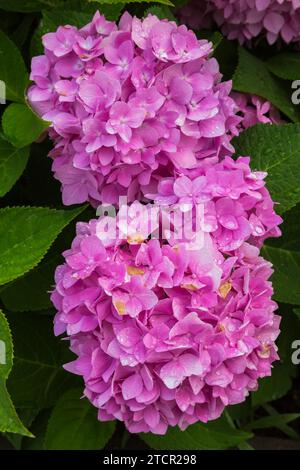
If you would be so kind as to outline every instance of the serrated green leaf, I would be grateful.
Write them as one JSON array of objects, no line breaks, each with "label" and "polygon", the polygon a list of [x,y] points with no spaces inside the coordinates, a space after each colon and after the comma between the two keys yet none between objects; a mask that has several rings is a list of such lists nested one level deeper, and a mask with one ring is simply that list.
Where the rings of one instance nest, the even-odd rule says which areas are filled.
[{"label": "serrated green leaf", "polygon": [[38,139],[44,131],[48,128],[50,123],[44,121],[31,110],[29,106],[17,103],[13,103],[5,109],[2,118],[2,124],[4,133],[6,137],[15,147],[20,148],[27,146]]},{"label": "serrated green leaf", "polygon": [[267,185],[274,200],[281,204],[275,208],[277,212],[282,213],[290,209],[300,201],[300,184],[299,186],[300,172],[299,158],[300,152],[300,124],[288,124],[279,126],[263,124],[258,124],[241,133],[239,137],[233,139],[233,144],[236,150],[236,155],[251,156],[251,168],[268,172]]},{"label": "serrated green leaf", "polygon": [[26,429],[20,420],[16,412],[6,387],[6,382],[12,369],[13,361],[13,348],[12,339],[8,323],[2,311],[0,309],[0,404],[1,402],[0,411],[0,432],[6,432],[15,433],[30,437],[33,435]]},{"label": "serrated green leaf", "polygon": [[300,110],[292,104],[290,89],[287,88],[285,83],[283,83],[269,72],[267,65],[262,61],[241,47],[239,47],[239,62],[233,78],[233,89],[237,91],[254,94],[258,95],[268,100],[294,122],[298,122],[300,119]]},{"label": "serrated green leaf", "polygon": [[300,305],[300,252],[296,252],[265,245],[262,250],[262,255],[274,265],[274,273],[272,277],[273,286],[275,292],[274,296],[275,300],[282,302]]},{"label": "serrated green leaf", "polygon": [[275,56],[274,56],[267,61],[267,65],[271,72],[283,79],[290,80],[296,80],[300,79],[300,56],[299,52],[283,52]]},{"label": "serrated green leaf", "polygon": [[67,390],[77,385],[78,381],[77,377],[70,374],[63,369],[63,364],[72,360],[73,356],[68,350],[66,344],[62,341],[54,337],[53,328],[53,319],[48,317],[28,313],[24,315],[9,313],[8,317],[10,324],[15,347],[15,354],[14,365],[7,383],[8,389],[17,408],[34,408],[38,410],[53,406],[59,396]]},{"label": "serrated green leaf", "polygon": [[76,217],[85,207],[84,206],[68,211],[45,208],[25,207],[19,207],[0,209],[0,285],[11,281],[22,275],[37,265],[44,256],[58,235],[68,223]]},{"label": "serrated green leaf", "polygon": [[9,100],[24,103],[25,90],[29,82],[27,73],[23,59],[18,49],[14,43],[0,30],[0,79],[5,83],[6,99]]},{"label": "serrated green leaf", "polygon": [[25,147],[21,149],[17,149],[4,139],[0,137],[0,197],[2,197],[12,188],[15,183],[19,178],[23,172],[27,164],[29,156],[29,147]]},{"label": "serrated green leaf", "polygon": [[112,435],[115,429],[115,422],[99,422],[97,419],[97,410],[91,405],[87,399],[82,399],[82,389],[74,389],[69,391],[59,399],[53,411],[48,424],[45,440],[45,448],[48,450],[98,450],[103,448]]},{"label": "serrated green leaf", "polygon": [[[32,424],[38,413],[38,410],[35,408],[23,408],[19,409],[16,409],[18,415],[21,420],[22,424],[31,432],[33,431],[30,428]],[[16,450],[20,450],[21,448],[22,443],[25,436],[19,434],[7,433],[4,435]],[[36,439],[31,437],[26,439],[29,441],[30,443]],[[33,435],[36,436],[35,432]]]},{"label": "serrated green leaf", "polygon": [[[3,287],[0,294],[1,299],[7,310],[13,312],[21,312],[28,311],[32,312],[45,310],[53,308],[50,298],[49,292],[53,289],[54,277],[55,268],[64,261],[61,253],[70,246],[74,237],[75,227],[71,224],[62,231],[39,265],[28,273]],[[86,214],[81,214],[80,219],[85,219]]]},{"label": "serrated green leaf", "polygon": [[176,428],[170,428],[165,436],[159,436],[151,434],[140,434],[140,436],[151,448],[159,450],[219,450],[231,448],[251,438],[253,434],[233,429],[232,428],[223,417],[215,421],[205,424],[199,423],[189,426],[187,430],[183,432]]}]

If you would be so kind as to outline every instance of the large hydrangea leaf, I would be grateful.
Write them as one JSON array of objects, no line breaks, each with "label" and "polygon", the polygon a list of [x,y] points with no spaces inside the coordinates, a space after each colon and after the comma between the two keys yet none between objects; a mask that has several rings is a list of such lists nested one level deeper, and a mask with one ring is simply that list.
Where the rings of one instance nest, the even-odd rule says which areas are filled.
[{"label": "large hydrangea leaf", "polygon": [[0,137],[0,197],[4,196],[12,187],[21,175],[26,167],[29,155],[29,147],[25,147],[21,149],[18,149],[14,147],[7,141]]},{"label": "large hydrangea leaf", "polygon": [[8,378],[12,368],[13,362],[13,348],[12,339],[8,323],[3,313],[0,310],[0,404],[1,402],[0,411],[0,432],[4,432],[17,433],[26,436],[32,437],[32,435],[23,425],[16,412],[6,387],[6,381]]},{"label": "large hydrangea leaf", "polygon": [[268,66],[262,61],[241,47],[239,47],[239,62],[233,78],[233,86],[234,90],[258,95],[268,100],[277,108],[281,111],[293,121],[297,123],[300,119],[300,111],[292,103],[290,89],[286,88],[286,84],[278,79],[268,70]]},{"label": "large hydrangea leaf", "polygon": [[27,272],[39,263],[55,239],[65,226],[79,214],[81,213],[85,206],[80,207],[70,211],[56,210],[47,208],[25,207],[19,207],[0,209],[0,285],[11,281]]},{"label": "large hydrangea leaf", "polygon": [[300,148],[300,124],[288,124],[279,126],[262,124],[258,124],[244,131],[239,137],[234,139],[233,144],[236,150],[236,155],[251,156],[251,165],[252,169],[264,171],[268,172],[267,182],[267,186],[271,193],[274,200],[279,203],[276,209],[277,212],[282,213],[288,210],[297,204],[300,200],[300,188],[299,184],[300,172],[299,158]]},{"label": "large hydrangea leaf", "polygon": [[183,432],[176,428],[170,428],[165,436],[161,436],[150,434],[140,434],[140,437],[151,447],[158,450],[220,450],[234,447],[246,441],[252,437],[252,433],[236,430],[231,428],[224,418],[220,418],[219,420],[205,424],[199,423],[193,425]]},{"label": "large hydrangea leaf", "polygon": [[28,76],[22,56],[14,43],[0,30],[0,52],[1,56],[0,79],[5,85],[6,99],[11,101],[24,102],[24,96],[26,87],[28,83]]},{"label": "large hydrangea leaf", "polygon": [[86,399],[82,398],[82,391],[79,389],[72,389],[62,396],[57,403],[53,411],[48,424],[45,440],[45,446],[47,450],[98,450],[103,448],[113,434],[115,427],[115,422],[99,422],[96,416],[97,412]]}]

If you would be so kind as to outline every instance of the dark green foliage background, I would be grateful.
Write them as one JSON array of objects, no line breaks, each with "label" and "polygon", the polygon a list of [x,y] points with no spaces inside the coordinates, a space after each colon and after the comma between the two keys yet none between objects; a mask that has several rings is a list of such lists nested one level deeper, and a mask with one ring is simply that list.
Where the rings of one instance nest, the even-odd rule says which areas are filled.
[{"label": "dark green foliage background", "polygon": [[106,446],[124,448],[128,445],[158,449],[251,449],[253,436],[271,436],[299,440],[300,393],[299,388],[299,366],[292,364],[293,342],[300,339],[300,108],[292,103],[292,81],[300,78],[300,54],[287,47],[280,50],[266,45],[262,39],[249,51],[226,39],[217,31],[198,31],[197,36],[212,39],[224,79],[232,79],[234,90],[257,94],[271,101],[281,112],[288,124],[280,126],[256,125],[234,140],[237,155],[251,155],[253,168],[268,171],[268,185],[274,199],[279,202],[278,211],[284,218],[282,239],[268,241],[262,252],[275,266],[273,281],[282,321],[282,333],[278,342],[281,360],[275,365],[272,376],[261,381],[259,390],[251,395],[244,404],[228,408],[220,419],[207,425],[199,423],[182,432],[172,428],[164,437],[151,435],[129,436],[122,424],[97,422],[95,410],[86,399],[81,400],[82,384],[80,379],[64,371],[61,365],[71,359],[67,344],[53,337],[52,325],[54,312],[49,297],[55,268],[61,261],[61,252],[68,247],[74,235],[76,220],[89,220],[95,213],[90,207],[82,206],[65,209],[62,205],[59,186],[52,176],[48,154],[51,145],[47,139],[36,144],[47,125],[29,109],[25,98],[31,57],[42,52],[41,35],[65,23],[81,26],[90,21],[91,15],[98,9],[110,19],[117,20],[124,9],[141,17],[150,11],[162,18],[174,19],[177,7],[184,4],[186,0],[159,0],[155,3],[135,1],[127,4],[122,0],[0,0],[0,79],[6,83],[7,105],[0,105],[1,120],[0,137],[0,250],[0,339],[6,343],[6,365],[0,365],[0,433],[17,449],[100,449]]}]

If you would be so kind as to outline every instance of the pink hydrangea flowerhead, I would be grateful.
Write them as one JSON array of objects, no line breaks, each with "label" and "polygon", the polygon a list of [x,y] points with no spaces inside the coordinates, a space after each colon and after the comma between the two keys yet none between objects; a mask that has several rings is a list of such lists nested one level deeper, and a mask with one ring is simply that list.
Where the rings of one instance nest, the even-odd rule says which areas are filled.
[{"label": "pink hydrangea flowerhead", "polygon": [[[166,178],[158,184],[158,194],[147,195],[154,199],[156,203],[163,205],[178,204],[185,210],[189,211],[193,229],[199,229],[211,234],[218,249],[224,252],[230,252],[240,247],[246,241],[260,248],[267,238],[280,236],[281,232],[278,226],[282,221],[281,217],[277,215],[274,209],[274,203],[265,185],[265,180],[267,173],[259,171],[252,171],[249,165],[250,157],[240,157],[234,161],[232,157],[225,157],[222,161],[199,166],[197,172],[191,177],[183,174],[176,178]],[[201,209],[201,213],[197,212],[196,207]]]},{"label": "pink hydrangea flowerhead", "polygon": [[34,83],[28,91],[28,98],[34,109],[46,120],[51,122],[49,134],[55,145],[51,152],[55,177],[62,183],[63,202],[68,205],[89,200],[94,206],[101,202],[116,203],[120,195],[125,195],[132,201],[155,189],[159,181],[166,176],[173,176],[183,169],[193,171],[201,159],[213,156],[221,157],[234,151],[229,142],[239,120],[235,115],[235,105],[230,96],[231,82],[221,82],[218,64],[215,59],[210,57],[212,46],[207,40],[198,40],[193,32],[181,25],[149,15],[143,20],[124,14],[118,25],[96,13],[90,24],[80,29],[70,26],[62,26],[55,32],[44,35],[43,40],[45,54],[32,59],[31,79]]},{"label": "pink hydrangea flowerhead", "polygon": [[[225,406],[240,403],[258,386],[258,379],[271,374],[272,363],[278,358],[275,341],[279,333],[280,317],[274,314],[277,306],[271,299],[273,291],[269,280],[273,267],[259,255],[259,248],[251,244],[251,234],[243,232],[243,243],[222,250],[216,241],[223,236],[223,228],[230,228],[240,223],[239,214],[225,212],[216,219],[217,232],[200,230],[201,238],[183,238],[155,236],[163,216],[158,209],[135,202],[128,210],[121,208],[118,217],[105,216],[77,226],[77,234],[70,249],[64,253],[65,263],[57,268],[55,278],[56,286],[51,298],[58,312],[55,318],[55,331],[57,335],[64,333],[69,337],[71,350],[78,356],[66,369],[84,378],[84,394],[98,410],[99,420],[122,420],[130,432],[148,432],[164,434],[170,426],[179,426],[181,430],[198,421],[206,422],[219,417]],[[198,179],[189,184],[188,195],[180,183],[174,184],[176,196],[185,199],[179,212],[184,215],[191,198],[198,198],[205,183]],[[253,196],[264,189],[259,189],[261,179],[253,179]],[[222,174],[218,186],[229,187],[229,182]],[[240,180],[241,192],[251,199],[252,195],[243,192],[246,188]],[[136,212],[141,213],[142,224],[137,223]],[[240,167],[246,166],[246,162],[239,162]],[[228,198],[222,197],[226,207]]]},{"label": "pink hydrangea flowerhead", "polygon": [[281,117],[279,110],[273,106],[270,102],[258,96],[245,93],[233,92],[231,94],[232,99],[235,101],[237,108],[236,113],[241,117],[241,121],[238,126],[238,131],[241,132],[256,124],[260,123],[267,124],[284,124],[285,122]]},{"label": "pink hydrangea flowerhead", "polygon": [[[214,20],[221,29],[223,34],[230,39],[236,39],[242,44],[262,35],[266,38],[269,44],[273,44],[280,39],[285,43],[300,42],[300,0],[205,0],[201,1],[197,0],[193,0],[181,10],[179,15],[184,22],[194,28],[198,28],[205,27],[209,22]],[[198,22],[194,19],[198,17]],[[192,18],[190,22],[188,18]]]}]

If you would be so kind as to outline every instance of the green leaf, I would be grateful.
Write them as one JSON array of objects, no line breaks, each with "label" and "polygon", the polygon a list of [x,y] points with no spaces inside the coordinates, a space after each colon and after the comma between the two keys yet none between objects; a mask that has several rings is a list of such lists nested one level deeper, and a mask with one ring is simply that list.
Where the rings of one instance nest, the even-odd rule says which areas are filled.
[{"label": "green leaf", "polygon": [[4,196],[13,186],[19,178],[23,172],[27,164],[29,155],[29,147],[25,147],[21,149],[17,149],[4,139],[0,137],[0,197]]},{"label": "green leaf", "polygon": [[289,423],[296,420],[300,418],[300,413],[287,413],[285,414],[277,414],[272,416],[268,416],[255,420],[251,422],[247,425],[244,428],[248,430],[261,429],[276,427],[279,427],[280,425]]},{"label": "green leaf", "polygon": [[300,152],[300,124],[288,124],[279,126],[262,124],[258,124],[239,134],[241,135],[233,140],[233,144],[236,150],[236,155],[250,155],[251,159],[251,168],[268,172],[267,182],[267,186],[271,193],[274,200],[280,204],[276,209],[277,212],[282,213],[288,210],[297,204],[300,200],[300,184],[299,186],[300,172],[299,158]]},{"label": "green leaf", "polygon": [[[23,425],[32,432],[31,426],[38,413],[38,410],[34,408],[22,408],[20,409],[16,409],[18,415]],[[23,439],[26,437],[20,434],[6,433],[5,436],[15,449],[20,450],[22,445]],[[30,442],[34,441],[36,439],[32,439],[33,435],[31,437],[26,439]],[[33,432],[34,436],[36,436],[35,432]]]},{"label": "green leaf", "polygon": [[24,102],[25,90],[29,82],[28,80],[28,76],[23,59],[19,51],[13,42],[0,30],[0,79],[4,82],[6,89],[6,99],[22,103]]},{"label": "green leaf", "polygon": [[51,413],[49,409],[40,412],[36,418],[33,422],[30,428],[33,433],[36,437],[33,439],[23,438],[21,446],[22,450],[45,450],[44,443],[46,432],[47,427],[49,419]]},{"label": "green leaf", "polygon": [[37,115],[25,104],[13,103],[5,109],[2,118],[2,124],[4,133],[6,137],[15,147],[20,148],[27,146],[38,139],[44,131],[48,128],[50,123],[44,121]]},{"label": "green leaf", "polygon": [[173,13],[168,6],[163,6],[165,5],[159,6],[155,5],[157,6],[153,6],[145,10],[144,15],[145,18],[148,14],[150,14],[154,15],[161,19],[167,19],[171,21],[177,21]]},{"label": "green leaf", "polygon": [[159,450],[220,450],[234,447],[252,437],[251,433],[241,431],[233,429],[224,418],[221,418],[216,421],[205,424],[198,423],[188,427],[186,431],[182,432],[177,428],[170,428],[165,436],[159,436],[152,434],[140,434],[140,436],[151,448]]},{"label": "green leaf", "polygon": [[31,437],[32,435],[24,426],[20,420],[16,412],[6,387],[6,381],[8,378],[12,368],[13,362],[13,348],[12,339],[8,323],[3,313],[0,310],[0,401],[1,405],[0,410],[0,432],[7,432],[20,434],[26,436]]},{"label": "green leaf", "polygon": [[59,396],[67,390],[78,384],[78,377],[72,375],[65,371],[62,366],[74,358],[67,348],[67,344],[59,339],[55,338],[53,331],[53,318],[29,313],[25,315],[9,313],[8,318],[10,324],[15,347],[15,355],[14,366],[7,382],[8,389],[17,408],[32,408],[39,410],[53,406]]},{"label": "green leaf", "polygon": [[115,422],[99,422],[97,419],[97,410],[91,405],[87,399],[82,399],[82,389],[74,389],[69,391],[59,399],[53,411],[48,424],[45,441],[45,448],[48,450],[97,450],[102,449],[111,437],[115,429]]},{"label": "green leaf", "polygon": [[37,311],[48,309],[52,307],[49,292],[54,281],[54,272],[60,261],[60,256],[58,253],[55,257],[43,260],[36,268],[15,281],[5,286],[0,295],[1,299],[7,310],[14,312]]},{"label": "green leaf", "polygon": [[[63,262],[62,252],[69,248],[74,238],[75,232],[74,224],[69,224],[60,234],[45,257],[37,267],[21,277],[10,283],[2,288],[0,296],[3,303],[8,311],[17,312],[32,311],[39,311],[53,308],[50,298],[49,292],[53,289],[54,273],[57,266]],[[86,211],[80,215],[80,220],[86,220],[90,211]]]},{"label": "green leaf", "polygon": [[22,207],[6,208],[0,210],[0,285],[11,281],[22,275],[37,265],[44,256],[58,235],[68,223],[81,213],[85,206],[80,207],[69,211],[49,209],[50,208]]},{"label": "green leaf", "polygon": [[299,52],[283,52],[275,56],[274,56],[267,61],[267,65],[271,72],[283,79],[290,80],[298,80],[300,76],[300,56]]},{"label": "green leaf", "polygon": [[282,82],[270,73],[266,64],[262,61],[241,47],[239,47],[239,62],[233,78],[233,86],[234,90],[242,92],[256,94],[268,100],[294,122],[300,121],[300,110],[292,104],[291,99],[290,89],[286,88],[286,84]]},{"label": "green leaf", "polygon": [[300,435],[291,427],[281,419],[281,415],[277,412],[275,408],[268,404],[264,404],[263,407],[267,413],[268,413],[273,417],[277,417],[276,428],[279,428],[278,429],[289,437],[293,439],[299,439]]},{"label": "green leaf", "polygon": [[274,273],[272,277],[273,286],[275,291],[274,298],[278,301],[300,305],[300,252],[294,252],[279,248],[276,248],[266,245],[262,248],[262,255],[274,265]]}]

